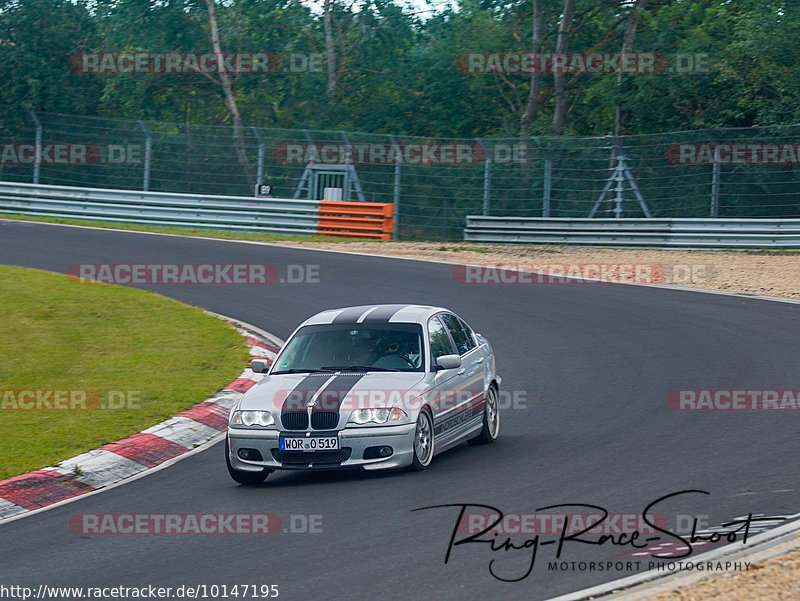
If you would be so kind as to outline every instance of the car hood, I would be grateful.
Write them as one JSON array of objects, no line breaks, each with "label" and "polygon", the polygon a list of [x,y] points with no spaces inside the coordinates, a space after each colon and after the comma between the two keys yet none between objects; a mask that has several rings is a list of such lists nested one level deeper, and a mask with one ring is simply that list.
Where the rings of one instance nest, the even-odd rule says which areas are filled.
[{"label": "car hood", "polygon": [[418,372],[345,372],[337,374],[287,374],[266,376],[244,395],[239,404],[239,409],[245,410],[294,411],[304,411],[310,406],[315,410],[352,410],[362,408],[400,407],[405,409],[419,405],[419,396],[427,391],[426,374]]}]

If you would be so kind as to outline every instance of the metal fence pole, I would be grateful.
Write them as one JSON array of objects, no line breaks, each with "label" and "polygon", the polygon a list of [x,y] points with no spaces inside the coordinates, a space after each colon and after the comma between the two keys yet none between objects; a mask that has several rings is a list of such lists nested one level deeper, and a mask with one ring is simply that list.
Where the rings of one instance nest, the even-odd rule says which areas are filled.
[{"label": "metal fence pole", "polygon": [[542,207],[542,217],[550,217],[551,207],[552,173],[552,159],[549,151],[544,146],[538,136],[533,136],[532,138],[538,147],[541,149],[545,156],[544,165],[543,190]]},{"label": "metal fence pole", "polygon": [[715,160],[712,166],[712,187],[710,211],[710,217],[717,218],[719,210],[719,199],[720,177],[720,163]]},{"label": "metal fence pole", "polygon": [[550,217],[551,203],[552,173],[552,160],[548,157],[545,161],[543,199],[543,217]]},{"label": "metal fence pole", "polygon": [[485,154],[484,167],[483,207],[483,215],[487,217],[490,213],[490,199],[491,177],[491,159],[488,151],[481,138],[476,138],[477,141],[483,149]]},{"label": "metal fence pole", "polygon": [[35,157],[33,177],[33,184],[39,184],[40,178],[41,151],[42,143],[42,125],[34,111],[29,111],[36,128],[35,137]]},{"label": "metal fence pole", "polygon": [[138,122],[146,137],[145,144],[145,152],[143,174],[143,191],[149,191],[150,181],[151,156],[152,152],[152,138],[150,133],[143,120],[139,120]]},{"label": "metal fence pole", "polygon": [[390,140],[395,147],[397,154],[395,162],[393,189],[393,206],[394,221],[392,239],[398,239],[399,233],[400,190],[401,182],[401,169],[402,153],[400,148],[396,141],[394,135],[389,135]]},{"label": "metal fence pole", "polygon": [[251,127],[251,129],[258,142],[258,160],[256,182],[256,192],[261,184],[262,184],[264,167],[265,144],[263,139],[259,133],[256,127]]},{"label": "metal fence pole", "polygon": [[615,177],[616,181],[615,192],[615,199],[614,214],[617,219],[621,218],[623,213],[624,187],[624,158],[618,154],[617,157],[617,163]]},{"label": "metal fence pole", "polygon": [[351,192],[351,179],[352,157],[352,150],[347,136],[344,132],[340,130],[339,133],[345,144],[345,165],[343,189],[343,200],[347,202],[351,201],[352,197]]}]

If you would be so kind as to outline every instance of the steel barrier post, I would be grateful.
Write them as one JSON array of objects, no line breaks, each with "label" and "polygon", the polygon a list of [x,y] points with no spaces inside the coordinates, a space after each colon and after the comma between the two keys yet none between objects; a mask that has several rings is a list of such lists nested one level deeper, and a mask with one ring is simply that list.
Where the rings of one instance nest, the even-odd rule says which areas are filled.
[{"label": "steel barrier post", "polygon": [[30,114],[34,122],[36,128],[35,137],[35,157],[33,177],[33,184],[39,184],[40,176],[41,153],[42,141],[42,125],[34,111],[30,111]]},{"label": "steel barrier post", "polygon": [[148,129],[143,120],[139,120],[138,122],[146,137],[145,144],[145,152],[143,174],[143,191],[149,191],[150,181],[151,156],[152,150],[152,138]]},{"label": "steel barrier post", "polygon": [[393,200],[394,212],[393,216],[394,220],[392,239],[397,239],[399,234],[399,221],[400,199],[401,173],[401,169],[402,153],[400,148],[396,141],[395,136],[390,134],[389,137],[397,152],[395,163],[393,189]]},{"label": "steel barrier post", "polygon": [[256,191],[262,183],[263,179],[264,164],[265,144],[263,139],[259,133],[256,127],[251,127],[251,129],[258,142],[258,160],[256,182]]},{"label": "steel barrier post", "polygon": [[484,167],[483,207],[483,215],[487,217],[490,213],[490,197],[491,175],[491,159],[488,150],[481,138],[476,138],[477,141],[483,149],[485,154]]},{"label": "steel barrier post", "polygon": [[712,166],[712,189],[710,211],[710,217],[714,218],[718,218],[719,206],[720,173],[720,163],[715,160]]}]

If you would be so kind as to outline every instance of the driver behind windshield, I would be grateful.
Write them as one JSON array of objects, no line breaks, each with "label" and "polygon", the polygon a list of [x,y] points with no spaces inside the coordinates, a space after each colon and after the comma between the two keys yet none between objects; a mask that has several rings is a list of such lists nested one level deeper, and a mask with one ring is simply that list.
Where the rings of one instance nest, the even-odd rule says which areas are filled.
[{"label": "driver behind windshield", "polygon": [[419,351],[410,347],[413,340],[418,340],[418,337],[405,332],[387,332],[378,338],[373,346],[370,364],[374,366],[393,368],[401,368],[415,367],[416,363],[412,354]]}]

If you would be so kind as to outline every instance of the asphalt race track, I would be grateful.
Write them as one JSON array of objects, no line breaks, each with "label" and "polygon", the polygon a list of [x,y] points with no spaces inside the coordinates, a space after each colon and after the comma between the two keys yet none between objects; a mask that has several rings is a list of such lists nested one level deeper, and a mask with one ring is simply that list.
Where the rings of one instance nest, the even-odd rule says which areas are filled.
[{"label": "asphalt race track", "polygon": [[[541,546],[531,574],[518,582],[500,582],[488,570],[512,580],[524,574],[530,563],[531,549],[492,552],[487,543],[455,546],[447,566],[443,563],[459,508],[411,510],[438,504],[485,504],[509,513],[527,513],[554,504],[593,504],[614,513],[640,513],[653,500],[687,488],[708,491],[671,498],[653,510],[675,521],[677,515],[705,515],[712,527],[746,514],[787,515],[800,511],[797,460],[798,412],[680,412],[667,407],[667,392],[680,389],[796,389],[800,351],[800,306],[755,299],[625,285],[464,285],[454,282],[451,265],[217,241],[0,221],[0,262],[61,272],[74,263],[274,263],[283,275],[289,265],[319,265],[319,283],[248,285],[179,285],[151,287],[162,294],[252,323],[283,338],[305,317],[323,308],[383,302],[443,305],[459,313],[494,345],[504,390],[516,392],[517,406],[502,409],[499,442],[486,447],[461,446],[437,457],[429,470],[418,473],[363,474],[358,472],[273,473],[261,487],[237,487],[226,472],[221,443],[135,482],[0,526],[0,572],[5,582],[34,587],[40,584],[97,586],[278,584],[281,600],[544,599],[628,575],[628,570],[548,570],[557,545]],[[274,535],[78,535],[68,528],[70,516],[80,513],[192,513],[277,513],[288,525],[291,515],[321,515],[322,533],[281,533]],[[631,560],[629,546],[591,545],[567,540],[560,561]]]}]

